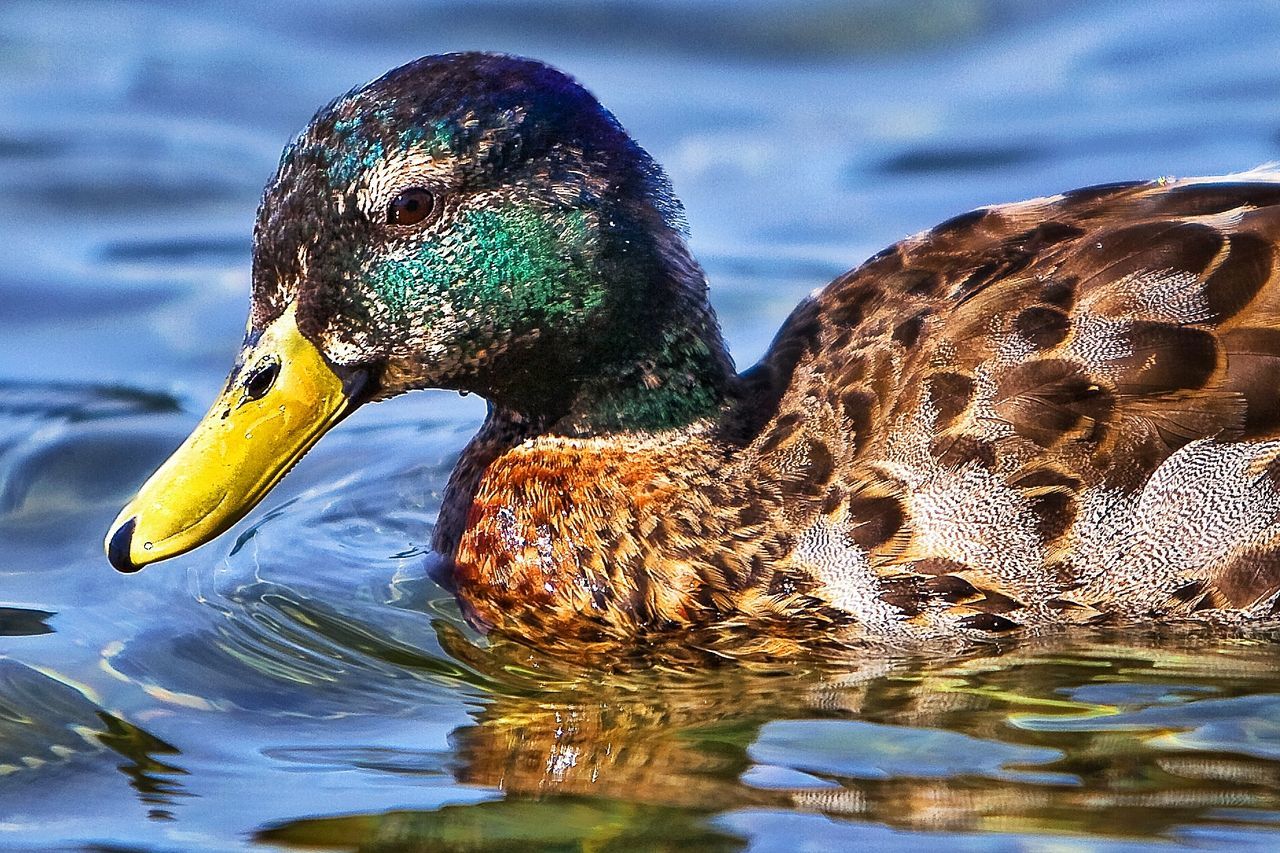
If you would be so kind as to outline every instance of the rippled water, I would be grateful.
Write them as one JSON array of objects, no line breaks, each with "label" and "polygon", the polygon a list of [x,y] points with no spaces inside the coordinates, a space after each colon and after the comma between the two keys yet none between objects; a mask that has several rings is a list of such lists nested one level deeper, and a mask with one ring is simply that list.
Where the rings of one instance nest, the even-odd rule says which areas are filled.
[{"label": "rippled water", "polygon": [[120,504],[193,424],[230,365],[244,319],[252,210],[284,142],[328,98],[418,54],[470,47],[540,55],[579,75],[671,171],[739,364],[752,362],[799,297],[887,243],[968,208],[1116,178],[1234,171],[1280,157],[1280,8],[1272,4],[1013,2],[951,0],[716,4],[708,0],[305,3],[99,3],[9,0],[0,7],[0,646],[0,846],[19,849],[706,850],[944,849],[983,850],[1275,849],[1280,836],[1280,647],[1272,639],[1087,633],[952,660],[912,659],[687,670],[663,665],[605,674],[476,637],[426,574],[426,547],[448,469],[482,412],[479,402],[426,393],[362,410],[324,441],[256,512],[212,546],[131,577],[111,572],[99,539]]}]

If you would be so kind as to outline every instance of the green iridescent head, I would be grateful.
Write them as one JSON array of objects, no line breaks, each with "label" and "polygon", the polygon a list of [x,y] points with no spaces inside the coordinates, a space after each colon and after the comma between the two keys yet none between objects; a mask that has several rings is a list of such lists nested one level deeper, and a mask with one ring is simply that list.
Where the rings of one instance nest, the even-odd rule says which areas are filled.
[{"label": "green iridescent head", "polygon": [[[479,392],[506,408],[555,419],[571,409],[600,372],[624,370],[627,362],[663,360],[662,348],[697,346],[669,340],[645,341],[645,335],[674,338],[669,315],[702,298],[703,276],[684,250],[682,212],[660,169],[588,92],[565,75],[538,62],[500,55],[474,53],[427,57],[393,71],[325,107],[285,152],[277,174],[265,192],[255,232],[252,329],[264,328],[293,303],[300,331],[335,365],[369,372],[373,396],[387,396],[417,387],[440,387]],[[701,358],[715,363],[716,334]],[[707,407],[695,391],[689,405]],[[698,353],[669,354],[684,362]]]}]

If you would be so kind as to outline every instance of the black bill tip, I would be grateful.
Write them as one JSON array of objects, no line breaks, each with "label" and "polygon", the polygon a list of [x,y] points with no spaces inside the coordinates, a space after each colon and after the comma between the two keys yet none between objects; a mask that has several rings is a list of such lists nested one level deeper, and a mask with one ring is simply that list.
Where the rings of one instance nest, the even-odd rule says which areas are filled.
[{"label": "black bill tip", "polygon": [[108,560],[115,569],[122,573],[134,573],[142,567],[131,562],[130,553],[131,542],[137,521],[135,516],[123,524],[111,535],[107,550]]}]

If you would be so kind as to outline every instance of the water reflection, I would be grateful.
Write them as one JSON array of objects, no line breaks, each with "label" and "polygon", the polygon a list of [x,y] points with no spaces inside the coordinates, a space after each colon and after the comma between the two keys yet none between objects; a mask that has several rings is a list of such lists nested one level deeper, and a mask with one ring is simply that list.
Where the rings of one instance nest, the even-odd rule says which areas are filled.
[{"label": "water reflection", "polygon": [[828,841],[875,826],[915,832],[1096,835],[1135,839],[1166,839],[1191,825],[1272,827],[1280,815],[1280,768],[1270,750],[1280,747],[1280,696],[1256,691],[1280,687],[1274,673],[1280,653],[1270,643],[1182,638],[1147,646],[1100,634],[1086,643],[1054,641],[952,663],[905,659],[856,669],[757,672],[739,667],[681,674],[654,672],[600,678],[513,648],[465,652],[456,636],[443,641],[457,656],[488,665],[489,675],[528,687],[537,682],[555,689],[489,697],[473,723],[451,733],[452,755],[290,754],[288,760],[322,760],[393,773],[450,773],[458,783],[500,790],[505,799],[421,812],[398,811],[300,820],[267,827],[257,837],[272,843],[367,850],[484,849],[482,841],[522,849],[558,849],[560,845],[602,843],[606,849],[663,845],[674,837],[694,838],[714,848],[735,849],[742,844],[708,817],[756,811],[827,815],[847,822],[821,825]]},{"label": "water reflection", "polygon": [[179,756],[179,749],[102,708],[87,688],[72,684],[12,660],[0,658],[0,777],[24,775],[52,774],[54,767],[75,762],[110,762],[113,757],[125,760],[115,768],[125,776],[152,818],[172,818],[169,807],[187,794],[180,781],[187,771],[161,758]]},{"label": "water reflection", "polygon": [[117,768],[129,779],[129,784],[137,793],[139,800],[149,807],[148,816],[153,819],[173,819],[173,813],[168,807],[174,805],[179,799],[191,795],[182,787],[181,777],[187,775],[187,771],[158,757],[180,755],[178,749],[136,726],[100,711],[99,716],[106,728],[96,737],[99,742],[127,760]]},{"label": "water reflection", "polygon": [[254,837],[261,842],[299,848],[357,850],[361,853],[398,853],[410,851],[541,851],[556,850],[629,851],[639,849],[657,851],[735,851],[743,848],[742,838],[713,826],[705,815],[691,809],[654,806],[600,798],[551,796],[537,801],[505,800],[466,806],[449,806],[436,811],[404,811],[303,820],[264,830]]}]

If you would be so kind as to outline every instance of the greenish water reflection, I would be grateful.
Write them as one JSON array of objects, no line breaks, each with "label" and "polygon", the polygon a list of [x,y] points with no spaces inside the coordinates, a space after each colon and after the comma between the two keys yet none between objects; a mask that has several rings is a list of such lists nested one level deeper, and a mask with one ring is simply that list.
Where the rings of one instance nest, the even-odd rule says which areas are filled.
[{"label": "greenish water reflection", "polygon": [[501,790],[505,799],[427,811],[394,811],[306,819],[274,825],[255,835],[261,840],[298,846],[383,851],[439,849],[678,849],[682,840],[712,849],[741,849],[746,842],[715,816],[750,810],[815,814],[847,823],[824,826],[824,838],[855,840],[863,822],[912,833],[1000,833],[1139,841],[1170,840],[1188,826],[1271,829],[1280,815],[1280,677],[1275,676],[1280,652],[1269,640],[1099,636],[1037,643],[946,664],[909,658],[857,667],[820,666],[802,675],[731,667],[714,672],[576,676],[526,653],[508,660],[498,650],[482,655],[495,673],[540,669],[544,693],[488,696],[472,724],[453,730],[448,755],[293,753],[288,760],[352,765],[396,774],[448,773],[459,783]]}]

